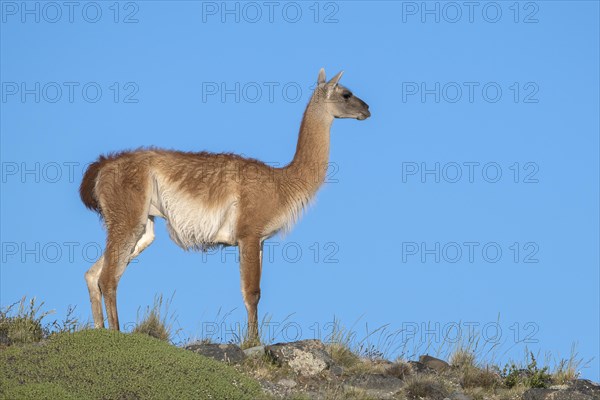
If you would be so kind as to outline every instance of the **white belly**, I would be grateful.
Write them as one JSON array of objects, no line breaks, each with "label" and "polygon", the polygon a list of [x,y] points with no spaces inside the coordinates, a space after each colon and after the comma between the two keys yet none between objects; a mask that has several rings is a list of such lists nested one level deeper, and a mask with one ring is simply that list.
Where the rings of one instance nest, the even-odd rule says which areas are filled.
[{"label": "white belly", "polygon": [[204,250],[218,244],[233,245],[237,244],[235,228],[237,223],[238,208],[236,199],[232,198],[215,205],[209,205],[200,198],[196,198],[171,188],[162,187],[157,194],[151,201],[150,214],[165,218],[167,222],[167,226],[171,239],[181,247],[187,250],[192,249]]}]

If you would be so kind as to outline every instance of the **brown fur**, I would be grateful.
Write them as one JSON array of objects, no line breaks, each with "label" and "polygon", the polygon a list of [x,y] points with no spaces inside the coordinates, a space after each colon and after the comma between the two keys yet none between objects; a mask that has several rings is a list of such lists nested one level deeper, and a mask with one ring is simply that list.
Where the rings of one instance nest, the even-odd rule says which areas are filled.
[{"label": "brown fur", "polygon": [[102,166],[106,161],[106,157],[101,155],[97,161],[89,165],[84,175],[79,189],[80,197],[85,206],[89,209],[100,213],[100,210],[98,202],[95,196],[95,189],[96,179],[100,170]]},{"label": "brown fur", "polygon": [[[305,111],[300,130],[296,152],[291,163],[284,168],[273,168],[259,161],[232,154],[194,153],[156,149],[142,149],[103,156],[90,165],[83,178],[80,189],[81,198],[85,206],[101,213],[107,229],[106,252],[86,274],[95,326],[103,326],[101,298],[104,297],[110,328],[119,329],[116,301],[117,284],[128,263],[152,242],[154,216],[165,217],[173,240],[182,247],[203,249],[216,245],[238,245],[240,250],[240,266],[242,291],[248,314],[248,334],[251,339],[258,338],[257,307],[260,297],[260,283],[262,264],[262,242],[282,229],[288,229],[324,181],[329,155],[329,130],[334,117],[366,119],[370,114],[367,105],[356,97],[349,99],[341,96],[348,90],[337,84],[340,74],[326,84],[324,80],[324,73],[320,73],[318,86]],[[324,95],[330,101],[323,101]]]}]

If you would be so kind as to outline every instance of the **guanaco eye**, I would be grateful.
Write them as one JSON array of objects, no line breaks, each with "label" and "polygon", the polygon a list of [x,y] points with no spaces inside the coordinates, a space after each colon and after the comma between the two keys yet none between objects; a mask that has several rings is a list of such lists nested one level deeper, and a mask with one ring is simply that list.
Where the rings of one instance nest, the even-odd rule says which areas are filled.
[{"label": "guanaco eye", "polygon": [[348,99],[352,97],[352,93],[350,92],[346,92],[342,94],[342,96],[344,99]]}]

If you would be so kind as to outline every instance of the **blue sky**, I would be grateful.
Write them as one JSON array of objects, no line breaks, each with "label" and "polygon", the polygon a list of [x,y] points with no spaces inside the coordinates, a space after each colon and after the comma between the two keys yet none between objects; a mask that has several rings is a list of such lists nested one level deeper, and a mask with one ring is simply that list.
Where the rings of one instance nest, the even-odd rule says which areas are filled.
[{"label": "blue sky", "polygon": [[[281,339],[327,337],[334,317],[361,334],[386,324],[414,349],[435,348],[442,340],[466,337],[470,326],[480,331],[501,362],[521,358],[525,348],[567,358],[574,342],[581,357],[593,360],[582,374],[599,381],[599,220],[598,131],[599,10],[597,2],[478,2],[470,8],[461,2],[274,2],[229,3],[190,1],[76,2],[72,8],[58,3],[1,1],[1,158],[2,164],[0,301],[3,307],[25,296],[41,298],[60,318],[71,304],[82,319],[92,318],[83,275],[104,245],[104,232],[97,217],[82,206],[77,190],[84,167],[102,153],[148,145],[191,151],[236,152],[282,166],[293,157],[300,120],[321,66],[330,76],[344,69],[342,82],[370,105],[373,117],[367,121],[339,120],[333,124],[330,173],[314,204],[288,236],[271,238],[264,267],[259,319],[268,314]],[[129,266],[120,283],[118,298],[122,328],[130,328],[140,306],[151,304],[155,293],[175,294],[171,307],[185,336],[205,335],[229,311],[227,329],[245,320],[234,248],[207,254],[185,252],[170,241],[162,220],[154,244]],[[216,333],[227,341],[232,335],[218,324]]]}]

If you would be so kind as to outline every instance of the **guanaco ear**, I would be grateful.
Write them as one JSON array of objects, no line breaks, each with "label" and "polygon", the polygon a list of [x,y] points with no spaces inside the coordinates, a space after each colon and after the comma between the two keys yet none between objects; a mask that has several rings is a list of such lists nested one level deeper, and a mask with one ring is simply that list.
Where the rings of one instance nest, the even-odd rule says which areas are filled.
[{"label": "guanaco ear", "polygon": [[331,79],[328,83],[333,85],[334,87],[338,85],[340,79],[344,72],[345,71],[341,71]]},{"label": "guanaco ear", "polygon": [[326,77],[324,68],[321,68],[319,72],[317,84],[322,84],[326,82]]}]

